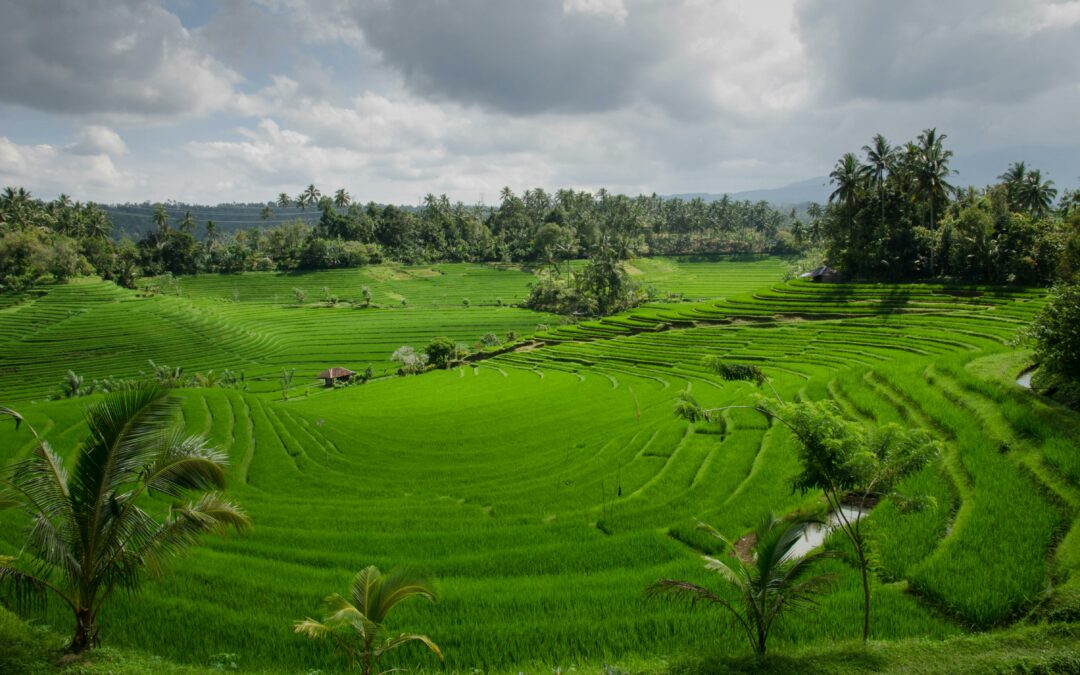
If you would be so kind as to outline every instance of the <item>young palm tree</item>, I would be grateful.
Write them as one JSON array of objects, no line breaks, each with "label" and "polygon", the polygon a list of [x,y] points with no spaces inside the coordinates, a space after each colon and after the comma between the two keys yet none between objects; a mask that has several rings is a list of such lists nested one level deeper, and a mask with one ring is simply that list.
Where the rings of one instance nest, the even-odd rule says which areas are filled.
[{"label": "young palm tree", "polygon": [[[18,557],[0,557],[0,582],[9,586],[18,605],[41,603],[51,591],[72,610],[76,628],[69,648],[75,654],[98,644],[97,617],[115,588],[136,589],[146,572],[160,572],[169,557],[197,542],[198,535],[230,528],[245,530],[251,525],[243,510],[212,490],[225,486],[226,455],[207,447],[200,436],[185,437],[173,423],[180,401],[162,389],[148,387],[114,393],[86,410],[89,435],[78,450],[73,473],[69,476],[62,459],[30,428],[38,444],[29,458],[13,465],[4,477],[8,487],[0,497],[0,505],[21,507],[32,519],[27,540]],[[195,501],[174,504],[158,517],[142,508],[143,497],[156,494],[179,501],[189,491],[205,492]],[[17,427],[23,420],[17,412],[0,407],[0,415],[14,417]]]},{"label": "young palm tree", "polygon": [[377,658],[405,643],[415,641],[423,643],[442,661],[443,657],[438,646],[425,635],[406,633],[383,639],[384,622],[390,611],[400,602],[411,597],[422,597],[434,602],[436,598],[432,585],[427,579],[410,570],[398,569],[384,575],[374,566],[369,566],[359,572],[353,580],[348,600],[336,593],[325,598],[327,613],[322,622],[309,618],[294,625],[294,631],[314,639],[331,637],[345,654],[350,670],[359,662],[364,675],[372,675]]},{"label": "young palm tree", "polygon": [[792,550],[810,521],[803,519],[788,521],[778,520],[768,513],[753,531],[756,538],[751,561],[742,560],[735,546],[712,527],[702,523],[698,526],[723,543],[724,553],[718,558],[703,556],[706,569],[717,572],[726,585],[737,593],[738,600],[730,600],[702,586],[685,581],[660,579],[645,590],[651,596],[669,594],[720,605],[731,614],[757,654],[765,654],[769,635],[774,623],[784,612],[815,605],[814,598],[832,578],[828,575],[810,575],[813,566],[821,560],[832,556],[830,552],[820,551],[804,556],[793,555]]},{"label": "young palm tree", "polygon": [[163,205],[159,204],[155,206],[155,210],[152,219],[160,235],[165,235],[168,231],[168,223],[169,217]]}]

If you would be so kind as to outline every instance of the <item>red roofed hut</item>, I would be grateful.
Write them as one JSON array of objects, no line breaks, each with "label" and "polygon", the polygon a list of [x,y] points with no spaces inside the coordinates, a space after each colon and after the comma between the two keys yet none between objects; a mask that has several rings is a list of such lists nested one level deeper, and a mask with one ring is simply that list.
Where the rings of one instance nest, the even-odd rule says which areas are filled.
[{"label": "red roofed hut", "polygon": [[317,377],[324,380],[326,387],[332,387],[337,380],[349,381],[355,375],[354,371],[341,367],[332,367],[320,373]]}]

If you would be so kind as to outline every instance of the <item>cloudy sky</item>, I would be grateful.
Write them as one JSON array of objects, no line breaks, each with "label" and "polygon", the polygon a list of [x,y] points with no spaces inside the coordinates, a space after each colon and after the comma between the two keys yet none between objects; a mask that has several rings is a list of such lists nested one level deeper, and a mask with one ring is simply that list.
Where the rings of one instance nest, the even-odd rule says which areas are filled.
[{"label": "cloudy sky", "polygon": [[1042,167],[1061,188],[1076,188],[1080,178],[1080,0],[483,0],[0,0],[0,185],[24,185],[43,198],[63,191],[77,198],[108,202],[176,199],[207,203],[266,200],[313,182],[328,191],[344,186],[358,199],[414,204],[425,192],[446,193],[462,201],[494,200],[500,187],[571,187],[639,193],[720,192],[772,187],[827,174],[840,153],[860,148],[877,131],[898,143],[932,125],[947,134],[963,184],[986,182],[1015,158]]}]

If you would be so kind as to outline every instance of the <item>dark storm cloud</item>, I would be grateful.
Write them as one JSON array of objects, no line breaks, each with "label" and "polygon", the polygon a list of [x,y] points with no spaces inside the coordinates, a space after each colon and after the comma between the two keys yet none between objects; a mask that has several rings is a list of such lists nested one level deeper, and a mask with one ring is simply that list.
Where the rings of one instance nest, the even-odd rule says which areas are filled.
[{"label": "dark storm cloud", "polygon": [[358,3],[353,14],[368,44],[380,53],[385,64],[400,72],[411,89],[422,95],[481,105],[512,114],[530,114],[548,111],[567,112],[595,112],[616,109],[633,99],[663,40],[662,26],[644,26],[632,10],[625,20],[606,15],[565,12],[560,0],[530,0],[427,2],[420,0],[377,1]]},{"label": "dark storm cloud", "polygon": [[133,0],[122,2],[103,0],[67,0],[60,2],[37,2],[33,0],[1,0],[0,5],[3,27],[0,31],[0,100],[52,112],[79,114],[107,113],[138,116],[169,116],[208,108],[229,97],[232,74],[208,57],[199,53],[178,18],[155,4]]},{"label": "dark storm cloud", "polygon": [[797,8],[798,30],[828,96],[889,100],[920,100],[935,97],[947,97],[982,102],[1010,102],[1026,99],[1062,84],[1074,84],[1080,74],[1080,24],[1061,19],[1053,10],[1076,2],[1036,3],[1019,0],[914,0],[906,2],[868,2],[864,0],[804,0]]}]

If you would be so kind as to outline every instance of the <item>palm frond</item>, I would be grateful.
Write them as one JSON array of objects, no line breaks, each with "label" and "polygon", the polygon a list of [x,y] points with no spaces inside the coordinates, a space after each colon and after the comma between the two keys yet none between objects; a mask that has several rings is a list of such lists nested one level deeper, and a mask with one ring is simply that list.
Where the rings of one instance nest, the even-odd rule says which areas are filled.
[{"label": "palm frond", "polygon": [[0,588],[10,600],[13,606],[20,610],[27,610],[36,609],[44,606],[50,586],[42,580],[20,570],[15,566],[16,560],[9,556],[0,556]]},{"label": "palm frond", "polygon": [[304,620],[296,623],[293,628],[294,632],[298,634],[302,634],[312,639],[321,639],[333,633],[333,629],[323,623],[310,618]]},{"label": "palm frond", "polygon": [[396,637],[387,639],[381,646],[375,648],[374,653],[376,656],[380,656],[408,642],[418,641],[425,645],[431,651],[442,661],[444,658],[439,648],[428,636],[419,634],[404,633]]},{"label": "palm frond", "polygon": [[91,536],[98,528],[102,510],[109,495],[138,475],[158,445],[162,429],[167,428],[177,411],[178,401],[157,387],[140,387],[112,394],[88,409],[86,418],[91,434],[81,447],[70,485],[73,501],[77,507],[84,531]]},{"label": "palm frond", "polygon": [[354,578],[350,589],[354,604],[360,612],[377,623],[381,623],[381,617],[373,616],[372,611],[377,607],[379,591],[383,580],[382,574],[376,566],[372,565],[359,571]]},{"label": "palm frond", "polygon": [[375,616],[368,615],[370,619],[381,623],[393,607],[403,600],[413,597],[421,597],[433,602],[437,601],[435,591],[430,581],[418,571],[406,567],[394,570],[383,577]]},{"label": "palm frond", "polygon": [[660,579],[647,587],[645,591],[647,597],[657,597],[663,595],[669,595],[675,597],[689,597],[692,602],[705,601],[720,604],[727,604],[726,600],[718,596],[710,590],[702,586],[690,582],[671,579]]},{"label": "palm frond", "polygon": [[147,490],[176,498],[185,490],[192,489],[201,490],[222,488],[225,484],[225,471],[229,463],[225,454],[207,447],[203,438],[199,436],[182,437],[178,429],[162,434],[153,461],[144,468],[144,479]]}]

